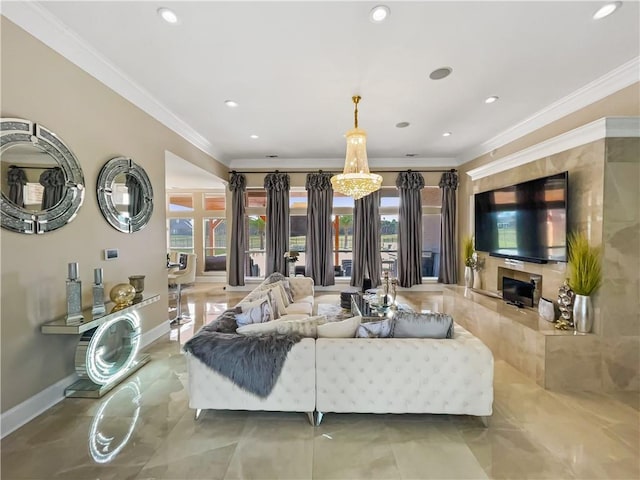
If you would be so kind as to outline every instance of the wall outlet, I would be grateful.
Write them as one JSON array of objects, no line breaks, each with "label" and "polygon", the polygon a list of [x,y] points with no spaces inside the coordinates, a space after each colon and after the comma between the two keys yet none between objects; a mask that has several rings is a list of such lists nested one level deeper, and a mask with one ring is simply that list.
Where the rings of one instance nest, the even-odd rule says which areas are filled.
[{"label": "wall outlet", "polygon": [[105,249],[104,252],[104,260],[113,260],[118,258],[119,257],[119,253],[118,249]]}]

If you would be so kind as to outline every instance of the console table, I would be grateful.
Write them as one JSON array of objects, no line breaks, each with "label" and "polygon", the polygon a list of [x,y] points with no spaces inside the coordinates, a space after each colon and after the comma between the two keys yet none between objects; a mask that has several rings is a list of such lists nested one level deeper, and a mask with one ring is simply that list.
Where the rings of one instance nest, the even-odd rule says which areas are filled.
[{"label": "console table", "polygon": [[[65,389],[65,397],[100,398],[127,377],[147,363],[150,358],[148,354],[138,355],[141,330],[137,310],[159,300],[161,295],[146,295],[138,302],[115,312],[93,316],[90,307],[82,311],[83,318],[73,323],[67,323],[66,315],[41,325],[41,332],[45,334],[80,335],[75,355],[75,369],[80,379]],[[114,303],[106,303],[107,311],[114,307]]]}]

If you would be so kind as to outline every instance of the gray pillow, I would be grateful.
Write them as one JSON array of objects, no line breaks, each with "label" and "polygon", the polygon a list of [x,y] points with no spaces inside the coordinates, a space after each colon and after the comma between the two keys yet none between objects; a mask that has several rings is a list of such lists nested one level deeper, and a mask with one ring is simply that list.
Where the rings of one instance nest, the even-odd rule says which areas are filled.
[{"label": "gray pillow", "polygon": [[379,321],[365,322],[359,325],[356,331],[356,338],[386,338],[391,336],[391,320],[387,318]]},{"label": "gray pillow", "polygon": [[391,337],[398,338],[433,338],[437,339],[452,338],[454,333],[454,322],[450,315],[442,313],[428,313],[396,312],[392,326]]}]

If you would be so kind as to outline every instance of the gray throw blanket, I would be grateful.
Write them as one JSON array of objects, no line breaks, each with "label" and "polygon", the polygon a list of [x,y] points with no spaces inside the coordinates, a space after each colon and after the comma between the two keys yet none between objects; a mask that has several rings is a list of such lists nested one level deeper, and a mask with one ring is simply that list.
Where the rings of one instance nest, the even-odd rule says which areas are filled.
[{"label": "gray throw blanket", "polygon": [[276,383],[279,377],[288,353],[294,344],[301,340],[301,336],[272,334],[259,336],[244,336],[235,333],[236,327],[235,317],[236,309],[226,311],[210,324],[205,326],[185,344],[184,350],[190,353],[218,373],[228,378],[241,388],[262,398],[268,397]]}]

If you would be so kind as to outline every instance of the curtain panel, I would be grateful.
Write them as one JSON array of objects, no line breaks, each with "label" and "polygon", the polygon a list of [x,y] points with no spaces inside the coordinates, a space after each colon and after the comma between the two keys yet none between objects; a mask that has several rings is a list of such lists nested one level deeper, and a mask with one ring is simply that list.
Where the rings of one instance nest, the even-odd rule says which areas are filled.
[{"label": "curtain panel", "polygon": [[396,185],[399,190],[400,205],[399,210],[398,255],[398,284],[403,287],[409,287],[413,285],[422,283],[422,212],[421,189],[425,187],[424,177],[418,172],[407,171],[399,173],[396,180]]},{"label": "curtain panel", "polygon": [[266,220],[266,268],[265,277],[276,271],[288,277],[288,265],[284,255],[289,249],[289,234],[290,230],[289,221],[290,212],[289,201],[290,178],[288,174],[275,172],[265,175],[264,186],[267,193]]},{"label": "curtain panel", "polygon": [[365,278],[370,278],[372,288],[381,284],[381,276],[382,272],[380,248],[380,236],[381,224],[379,212],[380,192],[376,191],[360,199],[355,200],[355,205],[353,219],[353,261],[351,281],[352,286],[363,287]]},{"label": "curtain panel", "polygon": [[41,206],[42,210],[48,209],[58,204],[63,198],[65,191],[65,185],[66,181],[64,173],[61,168],[57,167],[47,169],[40,175],[39,182],[44,187]]},{"label": "curtain panel", "polygon": [[9,189],[9,200],[17,206],[24,208],[24,187],[27,183],[27,177],[25,171],[17,166],[11,165],[7,173]]},{"label": "curtain panel", "polygon": [[456,191],[458,184],[458,177],[456,172],[443,172],[439,185],[442,197],[441,244],[441,259],[438,280],[440,283],[451,284],[457,284],[457,251],[455,239],[456,237]]},{"label": "curtain panel", "polygon": [[333,190],[331,182],[331,174],[323,173],[307,174],[305,188],[308,192],[307,215],[306,261],[305,274],[313,279],[316,285],[326,286],[335,284],[335,273],[332,252],[332,224],[331,220],[333,201]]},{"label": "curtain panel", "polygon": [[245,226],[245,206],[244,201],[246,186],[246,177],[242,174],[232,172],[229,181],[229,188],[232,193],[231,241],[228,278],[229,285],[234,286],[241,286],[245,285],[244,279],[245,275],[245,253],[247,249],[247,242]]}]

